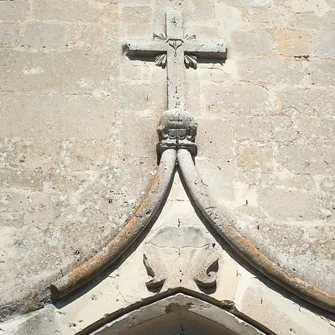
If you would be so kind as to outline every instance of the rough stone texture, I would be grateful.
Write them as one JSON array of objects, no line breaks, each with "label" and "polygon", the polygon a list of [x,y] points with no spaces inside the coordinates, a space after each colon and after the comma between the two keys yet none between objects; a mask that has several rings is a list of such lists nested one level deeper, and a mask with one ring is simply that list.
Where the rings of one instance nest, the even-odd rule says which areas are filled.
[{"label": "rough stone texture", "polygon": [[[86,327],[100,323],[92,334],[96,335],[115,334],[147,334],[156,331],[156,327],[161,331],[169,329],[168,333],[185,330],[192,330],[192,333],[207,334],[210,328],[212,334],[229,334],[228,328],[234,334],[256,335],[274,333],[280,335],[314,335],[318,333],[332,335],[334,331],[334,322],[311,311],[291,300],[274,287],[269,287],[240,265],[223,249],[219,240],[215,240],[215,248],[219,256],[217,275],[217,284],[214,290],[204,292],[196,287],[188,280],[191,267],[181,272],[177,265],[183,254],[187,255],[194,246],[213,241],[213,237],[194,212],[177,174],[171,191],[161,215],[146,237],[123,262],[95,280],[87,287],[82,289],[71,297],[29,315],[16,318],[0,325],[4,335],[30,335],[50,333],[66,335],[88,332]],[[146,281],[150,279],[143,264],[143,253],[148,251],[147,246],[155,241],[162,247],[159,252],[161,266],[171,269],[168,273],[170,279],[159,291],[147,290]],[[227,310],[240,316],[246,316],[248,321],[263,326],[260,330],[230,314]],[[176,289],[181,278],[183,288],[192,289],[192,294],[181,294],[178,288],[174,294],[171,289]],[[193,231],[197,231],[198,235],[187,239],[183,232],[190,230],[190,223]],[[115,317],[112,313],[131,307],[124,315]],[[206,329],[202,328],[205,324],[194,316],[198,316],[207,318]],[[181,232],[171,234],[168,239],[160,233],[164,232]],[[156,301],[158,293],[167,294],[167,299],[163,295]],[[194,299],[195,293],[198,299]],[[222,329],[220,325],[228,329]]]},{"label": "rough stone texture", "polygon": [[[111,24],[119,20],[117,5],[112,6],[107,2],[94,3],[86,2],[33,1],[30,10],[25,11],[27,3],[23,1],[0,1],[0,78],[0,159],[1,207],[0,214],[2,236],[0,257],[1,277],[1,305],[21,298],[49,278],[57,276],[91,256],[105,244],[122,226],[139,203],[155,172],[156,164],[155,150],[156,128],[161,110],[165,109],[164,82],[149,66],[134,64],[133,69],[142,68],[148,77],[139,77],[137,83],[132,76],[127,75],[127,60],[122,57],[121,51],[119,26]],[[133,94],[139,88],[138,96]]]},{"label": "rough stone texture", "polygon": [[[150,40],[153,32],[164,32],[164,14],[172,1],[95,1],[18,0],[0,2],[0,216],[2,237],[0,243],[0,304],[20,298],[43,281],[90,257],[118,231],[140,201],[156,169],[156,131],[159,117],[166,108],[166,72],[147,60],[130,60],[121,53],[122,42],[138,37]],[[196,165],[213,198],[235,221],[235,226],[265,254],[292,274],[334,295],[335,184],[334,165],[335,118],[334,113],[334,44],[335,14],[333,1],[239,0],[183,0],[182,4],[187,32],[205,40],[225,39],[229,46],[228,59],[224,64],[200,62],[197,69],[186,70],[186,106],[199,124],[197,142],[199,149]],[[88,293],[69,305],[65,323],[68,334],[82,329],[103,316],[150,296],[145,286],[147,276],[142,261],[142,249],[141,253],[101,284],[107,289]],[[218,301],[235,299],[237,264],[224,254],[220,264],[220,277],[215,295]],[[175,205],[168,201],[161,225],[178,224],[178,219],[192,225],[197,220],[192,207],[173,189],[171,195]],[[281,299],[274,298],[275,305],[241,307],[242,312],[261,323],[271,322]],[[316,334],[303,324],[311,317],[320,318],[307,313],[292,331],[277,317],[278,326],[268,325],[277,334]],[[105,303],[101,309],[90,309],[97,296]],[[333,327],[325,320],[323,334],[331,334]],[[133,272],[141,278],[140,289],[132,282]],[[268,306],[269,316],[261,318],[263,307]],[[254,301],[248,293],[243,301]],[[122,275],[117,285],[113,280]]]}]

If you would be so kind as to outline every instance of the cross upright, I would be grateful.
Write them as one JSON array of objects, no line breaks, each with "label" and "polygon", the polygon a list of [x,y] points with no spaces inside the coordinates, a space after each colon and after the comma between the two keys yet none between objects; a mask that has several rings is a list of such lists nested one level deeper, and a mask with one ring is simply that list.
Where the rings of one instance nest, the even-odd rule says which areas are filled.
[{"label": "cross upright", "polygon": [[139,56],[154,57],[157,65],[167,69],[167,82],[168,104],[168,109],[171,110],[176,108],[181,109],[185,109],[184,74],[184,66],[196,69],[198,58],[209,59],[226,59],[227,49],[225,42],[216,43],[204,42],[197,42],[195,35],[184,34],[183,20],[181,11],[177,9],[173,9],[166,12],[166,32],[158,35],[154,33],[153,41],[149,42],[137,41],[126,43],[122,46],[124,51],[128,56]]}]

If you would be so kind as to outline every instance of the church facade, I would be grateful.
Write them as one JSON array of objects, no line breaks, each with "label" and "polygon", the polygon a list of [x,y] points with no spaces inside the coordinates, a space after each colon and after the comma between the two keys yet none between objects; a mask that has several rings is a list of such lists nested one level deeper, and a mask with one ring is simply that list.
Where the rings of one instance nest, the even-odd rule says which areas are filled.
[{"label": "church facade", "polygon": [[334,74],[335,70],[335,4],[333,0],[118,0],[2,0],[0,4],[0,224],[0,335],[79,334],[111,335],[154,334],[170,335],[203,334],[335,335],[335,154]]}]

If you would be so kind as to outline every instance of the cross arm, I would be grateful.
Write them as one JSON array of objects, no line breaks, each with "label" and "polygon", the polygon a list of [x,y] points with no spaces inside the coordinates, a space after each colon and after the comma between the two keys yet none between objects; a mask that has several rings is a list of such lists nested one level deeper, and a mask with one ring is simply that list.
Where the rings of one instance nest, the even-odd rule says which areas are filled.
[{"label": "cross arm", "polygon": [[162,43],[162,41],[155,41],[149,42],[143,41],[134,41],[130,42],[127,42],[122,45],[123,52],[129,56],[149,56],[147,57],[155,56],[160,53],[165,53],[167,52],[167,48],[166,43]]},{"label": "cross arm", "polygon": [[202,42],[194,41],[194,40],[189,42],[187,41],[185,42],[184,47],[184,53],[194,55],[200,58],[219,59],[226,59],[227,57],[227,46],[225,42],[214,43],[208,42]]}]

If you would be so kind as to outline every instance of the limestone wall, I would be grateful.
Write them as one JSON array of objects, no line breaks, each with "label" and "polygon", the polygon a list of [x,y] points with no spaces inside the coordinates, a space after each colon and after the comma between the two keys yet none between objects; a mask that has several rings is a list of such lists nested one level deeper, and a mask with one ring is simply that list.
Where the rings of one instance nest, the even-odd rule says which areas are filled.
[{"label": "limestone wall", "polygon": [[334,295],[335,205],[334,147],[335,133],[334,101],[335,37],[335,6],[333,0],[214,0],[181,0],[177,1],[131,0],[110,1],[104,0],[1,0],[0,5],[0,216],[1,231],[0,252],[0,305],[20,298],[44,281],[60,276],[94,254],[123,226],[126,219],[140,202],[156,170],[156,129],[159,117],[166,108],[166,72],[150,61],[130,60],[121,53],[122,42],[131,39],[151,40],[152,34],[164,31],[165,10],[176,4],[184,10],[185,33],[196,34],[199,40],[227,40],[228,58],[225,64],[200,62],[197,70],[186,70],[187,109],[199,122],[197,167],[214,200],[235,220],[236,227],[268,256],[291,273]]}]

